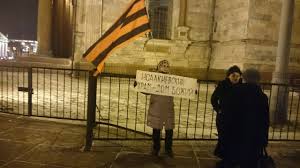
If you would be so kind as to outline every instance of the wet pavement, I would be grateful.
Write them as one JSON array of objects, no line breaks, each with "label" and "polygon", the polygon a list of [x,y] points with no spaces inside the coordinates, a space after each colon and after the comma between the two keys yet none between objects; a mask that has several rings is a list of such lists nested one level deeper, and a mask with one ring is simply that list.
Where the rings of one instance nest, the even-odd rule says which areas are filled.
[{"label": "wet pavement", "polygon": [[[85,128],[84,123],[73,121],[66,123],[59,121],[50,121],[47,119],[35,118],[24,116],[5,114],[0,113],[0,167],[3,168],[129,168],[182,168],[214,168],[217,159],[212,154],[213,149],[216,141],[174,141],[174,158],[170,158],[164,155],[162,150],[159,157],[153,157],[149,154],[151,146],[151,141],[94,141],[91,152],[83,152],[85,137]],[[274,159],[278,168],[300,168],[300,142],[290,142],[270,142],[268,149],[269,153]]]}]

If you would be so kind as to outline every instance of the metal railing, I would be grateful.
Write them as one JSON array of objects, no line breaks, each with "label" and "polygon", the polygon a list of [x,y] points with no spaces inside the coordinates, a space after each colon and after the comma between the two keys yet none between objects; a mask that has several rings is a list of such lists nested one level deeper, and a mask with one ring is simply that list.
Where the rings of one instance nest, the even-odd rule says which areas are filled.
[{"label": "metal railing", "polygon": [[[150,96],[139,93],[134,91],[133,84],[135,79],[134,76],[113,76],[105,75],[98,78],[97,99],[97,107],[96,119],[97,127],[94,129],[95,139],[115,139],[119,140],[140,139],[151,139],[152,129],[146,125],[147,114],[149,105]],[[212,140],[217,139],[217,132],[215,124],[215,120],[216,114],[213,110],[210,101],[212,93],[216,87],[217,81],[198,80],[199,85],[198,87],[199,93],[196,100],[191,100],[179,98],[174,98],[175,119],[174,140]],[[269,99],[269,105],[273,100],[271,98],[274,88],[279,89],[279,87],[283,87],[288,94],[288,103],[285,123],[270,126],[269,140],[300,140],[300,129],[298,126],[300,96],[298,90],[299,86],[264,83],[260,85]]]},{"label": "metal railing", "polygon": [[[94,136],[98,139],[149,139],[153,129],[146,125],[147,112],[148,110],[150,97],[141,93],[136,92],[133,88],[133,84],[135,79],[133,76],[122,77],[122,76],[103,76],[98,79],[99,86],[97,90],[97,106],[100,107],[96,117],[96,120],[99,125],[95,130],[96,135]],[[210,103],[210,93],[215,87],[214,83],[204,81],[200,81],[199,90],[199,97],[195,100],[182,99],[178,98],[174,98],[175,110],[175,117],[176,127],[174,133],[174,139],[182,140],[185,139],[216,139],[216,133],[214,121],[215,114],[212,110]]]},{"label": "metal railing", "polygon": [[[31,116],[44,117],[63,119],[82,120],[86,120],[87,98],[87,93],[88,71],[62,69],[46,68],[31,68],[9,67],[1,67],[0,76],[0,91],[1,89],[0,98],[1,112],[11,113]],[[80,72],[80,76],[76,77]]]},{"label": "metal railing", "polygon": [[[0,112],[32,116],[85,121],[89,118],[87,129],[90,139],[113,139],[117,140],[144,139],[151,139],[152,129],[146,125],[147,115],[149,104],[149,96],[136,92],[133,87],[135,76],[118,75],[110,74],[102,74],[97,78],[93,77],[88,71],[80,70],[45,68],[2,67],[0,69]],[[215,125],[215,114],[210,103],[210,97],[216,86],[216,81],[209,81],[199,80],[199,93],[196,100],[191,100],[178,98],[174,98],[175,110],[175,119],[174,140],[213,140],[217,138],[217,133]],[[285,88],[288,94],[288,108],[286,114],[286,123],[279,125],[272,125],[270,129],[269,136],[270,140],[300,140],[299,121],[299,106],[300,98],[298,86],[267,84],[262,84],[263,91],[271,98],[273,86],[280,86]],[[268,103],[272,103],[270,98]]]}]

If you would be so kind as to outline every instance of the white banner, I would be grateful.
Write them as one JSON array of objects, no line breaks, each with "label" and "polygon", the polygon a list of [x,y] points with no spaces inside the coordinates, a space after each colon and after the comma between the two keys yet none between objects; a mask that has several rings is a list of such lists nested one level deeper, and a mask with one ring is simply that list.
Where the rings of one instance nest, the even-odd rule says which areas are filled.
[{"label": "white banner", "polygon": [[190,99],[196,99],[198,94],[198,86],[197,79],[179,76],[160,73],[152,72],[137,70],[136,76],[136,80],[137,84],[135,87],[135,91],[141,92],[160,95],[171,96]]}]

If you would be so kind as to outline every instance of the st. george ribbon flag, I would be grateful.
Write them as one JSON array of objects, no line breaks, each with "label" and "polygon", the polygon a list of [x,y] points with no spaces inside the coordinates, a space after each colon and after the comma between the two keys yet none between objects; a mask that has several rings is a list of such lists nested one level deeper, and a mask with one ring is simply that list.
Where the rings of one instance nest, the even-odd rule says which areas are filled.
[{"label": "st. george ribbon flag", "polygon": [[129,6],[126,10],[121,16],[101,37],[101,38],[96,41],[83,55],[84,58],[89,62],[90,62],[97,67],[97,71],[93,74],[95,76],[103,71],[104,66],[104,62],[108,57],[114,50],[123,46],[127,44],[131,41],[144,34],[151,31],[148,17],[147,12],[145,5],[145,0],[133,0]]}]

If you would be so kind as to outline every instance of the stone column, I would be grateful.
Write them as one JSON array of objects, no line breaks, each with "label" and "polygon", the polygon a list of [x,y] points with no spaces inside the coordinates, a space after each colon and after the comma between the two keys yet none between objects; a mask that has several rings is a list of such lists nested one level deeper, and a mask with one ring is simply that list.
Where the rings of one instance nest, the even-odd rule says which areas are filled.
[{"label": "stone column", "polygon": [[5,50],[6,52],[5,48],[6,42],[5,40],[1,41],[0,42],[0,56],[2,57],[6,57]]},{"label": "stone column", "polygon": [[180,11],[179,22],[179,26],[185,26],[186,24],[186,12],[187,4],[186,0],[180,0]]},{"label": "stone column", "polygon": [[9,56],[7,55],[8,43],[6,41],[4,44],[4,52],[5,50],[4,56]]},{"label": "stone column", "polygon": [[4,43],[1,41],[0,42],[0,55],[1,57],[4,56],[2,52],[2,47]]},{"label": "stone column", "polygon": [[[294,0],[282,0],[281,18],[280,23],[279,36],[278,43],[276,60],[275,67],[275,71],[272,77],[272,83],[288,84],[288,71],[289,57],[291,37],[292,32],[292,28],[294,9]],[[276,124],[284,124],[287,120],[288,96],[289,92],[288,87],[282,86],[273,86],[271,94],[270,111],[270,115],[271,123]]]},{"label": "stone column", "polygon": [[179,24],[177,28],[178,34],[178,39],[183,40],[188,40],[188,32],[190,28],[186,26],[186,20],[187,4],[187,0],[180,0],[180,7],[179,20]]},{"label": "stone column", "polygon": [[48,56],[52,55],[51,49],[52,43],[51,39],[52,19],[52,6],[53,0],[39,0],[38,3],[38,26],[37,30],[38,50],[38,55]]},{"label": "stone column", "polygon": [[86,12],[87,12],[86,8],[88,0],[83,1],[79,0],[76,1],[74,12],[75,14],[76,15],[74,29],[75,27],[74,34],[74,42],[73,64],[73,68],[77,69],[81,69],[80,64],[82,60],[82,55],[85,51],[85,45],[86,37],[85,39],[86,29],[86,16],[87,18]]}]

